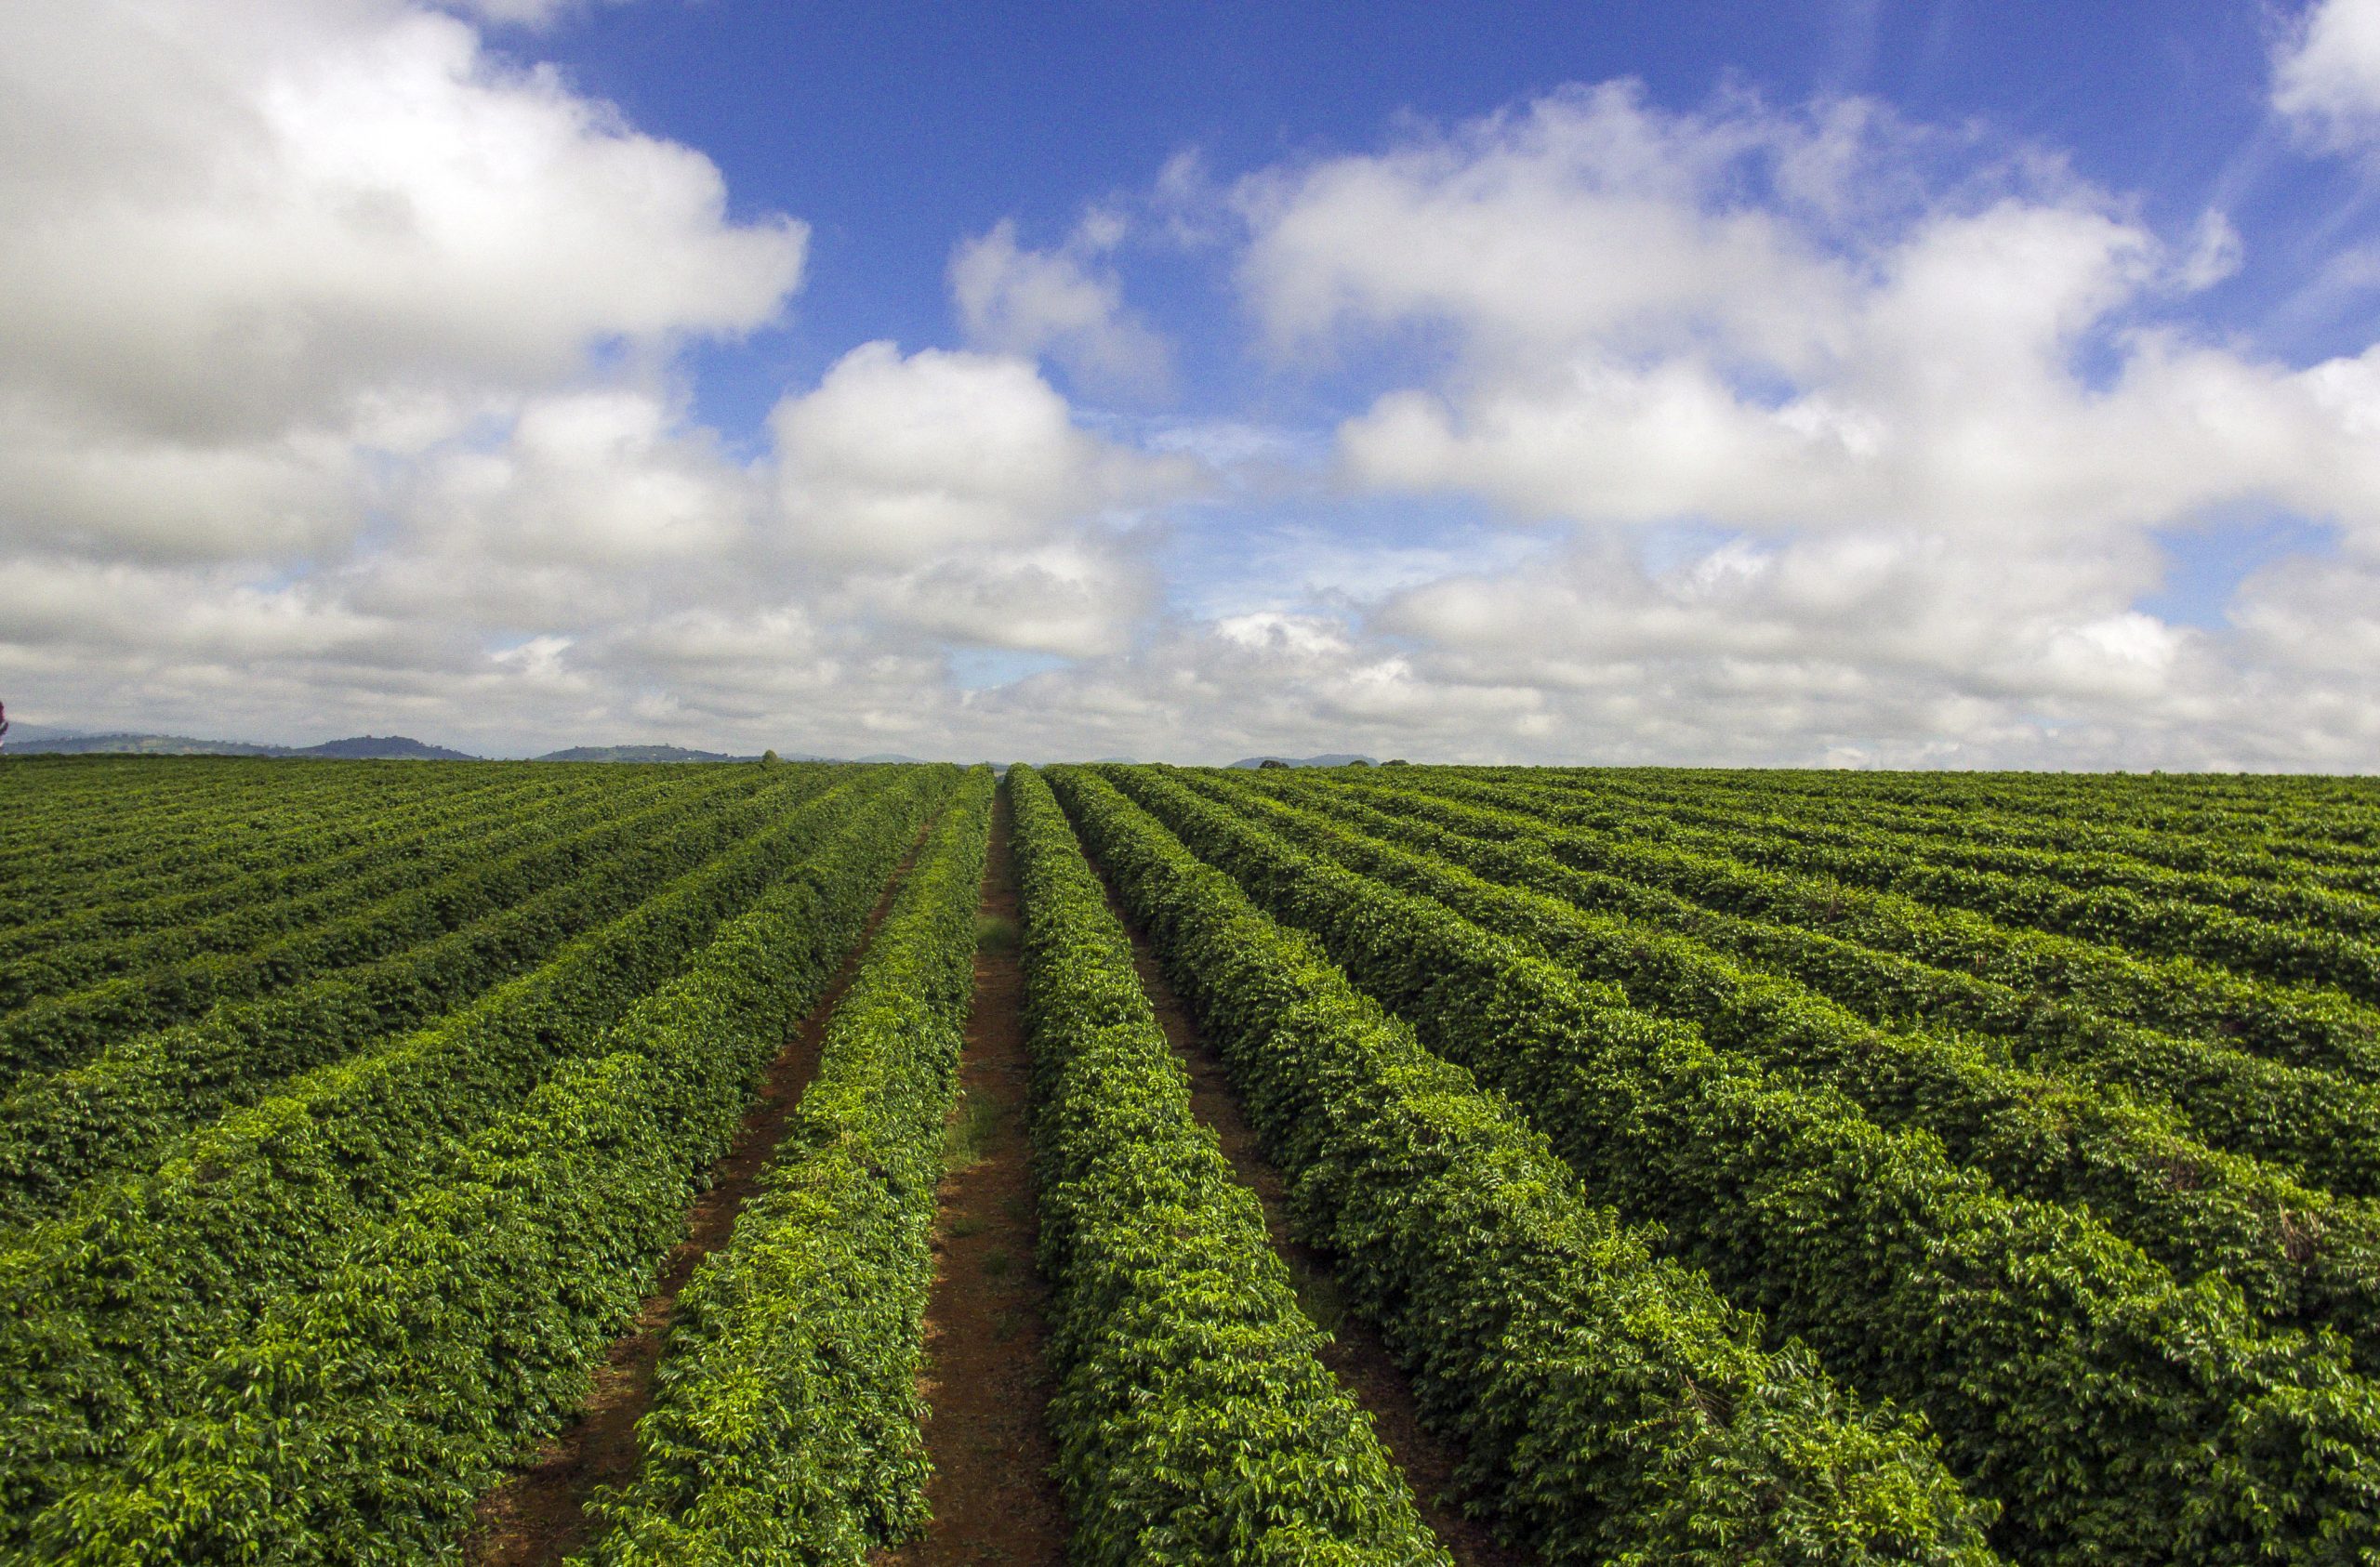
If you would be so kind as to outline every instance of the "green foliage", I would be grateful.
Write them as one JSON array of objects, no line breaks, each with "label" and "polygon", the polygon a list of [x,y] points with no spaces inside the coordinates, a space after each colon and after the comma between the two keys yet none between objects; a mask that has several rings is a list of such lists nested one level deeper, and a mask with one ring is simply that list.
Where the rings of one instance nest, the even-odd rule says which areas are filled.
[{"label": "green foliage", "polygon": [[1425,1420],[1460,1437],[1467,1455],[1461,1483],[1513,1534],[1551,1561],[1986,1561],[1981,1527],[1990,1515],[1943,1471],[1921,1430],[1888,1409],[1862,1410],[1830,1383],[1798,1347],[1762,1351],[1759,1322],[1730,1310],[1700,1276],[1653,1253],[1657,1233],[1622,1227],[1508,1108],[1360,995],[1309,940],[1274,925],[1236,889],[1087,769],[1060,769],[1051,778],[1075,822],[1158,946],[1171,979],[1229,1064],[1244,1102],[1292,1188],[1293,1211],[1314,1242],[1342,1259],[1338,1276],[1355,1310],[1375,1321],[1413,1381]]},{"label": "green foliage", "polygon": [[[439,1184],[470,1139],[524,1103],[549,1072],[600,1053],[608,1031],[792,867],[884,812],[909,819],[949,775],[924,769],[869,774],[874,808],[855,814],[839,797],[795,807],[724,854],[703,859],[628,915],[572,942],[546,965],[425,1030],[294,1081],[274,1096],[200,1131],[154,1172],[101,1182],[65,1216],[13,1236],[0,1255],[0,1297],[28,1306],[0,1319],[0,1555],[20,1547],[29,1526],[63,1550],[78,1528],[55,1503],[85,1488],[120,1486],[126,1456],[219,1394],[218,1351],[249,1339],[280,1304],[319,1291],[336,1273],[351,1241]],[[272,1376],[259,1370],[246,1396],[261,1397]]]},{"label": "green foliage", "polygon": [[[2380,849],[2284,836],[2234,813],[2214,819],[2192,830],[2146,827],[2102,818],[2101,813],[2028,810],[2010,798],[1963,803],[1956,788],[1943,789],[1938,779],[1918,780],[1913,788],[1882,796],[1785,777],[1767,787],[1739,788],[1715,797],[1707,785],[1647,791],[1646,800],[1728,798],[1805,821],[1846,822],[1891,834],[1912,846],[1924,840],[1964,849],[2036,851],[2055,855],[2062,873],[2096,884],[2202,889],[2197,901],[2233,904],[2242,913],[2322,923],[2343,905],[2328,893],[2380,894]],[[2161,871],[2197,873],[2212,880],[2168,881]],[[1997,866],[2008,870],[2049,862],[2030,856]],[[2224,886],[2231,878],[2264,886]]]},{"label": "green foliage", "polygon": [[2380,1396],[2348,1370],[2342,1346],[2263,1330],[2232,1287],[2211,1278],[2188,1288],[2085,1217],[2011,1199],[1948,1164],[1937,1140],[1883,1131],[1836,1092],[1765,1073],[1755,1062],[1712,1050],[1691,1027],[1642,1014],[1437,904],[1375,885],[1261,836],[1151,770],[1108,770],[1292,923],[1316,932],[1355,981],[1417,1026],[1426,1043],[1513,1097],[1575,1167],[1631,1213],[1665,1221],[1676,1244],[1736,1298],[1765,1309],[1783,1329],[1805,1336],[1841,1376],[1925,1409],[1969,1484],[2007,1504],[1996,1536],[2013,1557],[2052,1560],[2350,1561],[2380,1548]]},{"label": "green foliage", "polygon": [[[2380,1001],[2380,906],[2366,900],[2304,890],[2290,898],[2254,881],[2139,869],[2121,885],[2093,885],[2109,876],[2104,860],[1924,839],[1913,845],[1859,824],[1839,825],[1724,806],[1684,804],[1660,813],[1726,832],[1735,854],[1752,863],[1822,873],[1847,883],[1977,912],[2003,923],[2043,929],[2152,955],[2194,959],[2285,983],[2332,987],[2366,1005]],[[1566,802],[1549,800],[1555,820],[1564,818]]]},{"label": "green foliage", "polygon": [[2380,863],[2380,797],[2369,778],[2303,775],[2109,774],[1657,768],[1440,769],[1440,772],[1550,784],[1580,793],[1637,795],[1662,789],[1692,788],[1719,797],[1796,800],[1817,796],[1859,805],[1919,801],[1948,812],[2004,815],[2032,822],[2113,823],[2169,836],[2202,835],[2308,863]]},{"label": "green foliage", "polygon": [[914,809],[882,812],[779,882],[706,946],[681,974],[634,1005],[589,1057],[567,1062],[521,1107],[457,1149],[434,1183],[355,1236],[319,1289],[276,1298],[257,1331],[217,1350],[194,1406],[140,1438],[122,1467],[45,1518],[37,1545],[80,1541],[86,1553],[213,1560],[249,1555],[278,1561],[430,1560],[469,1520],[470,1505],[508,1460],[559,1427],[579,1401],[602,1346],[633,1316],[659,1262],[682,1231],[686,1203],[734,1135],[755,1076],[825,989],[916,827]]},{"label": "green foliage", "polygon": [[909,1536],[923,1526],[926,1465],[917,1389],[937,1183],[972,978],[973,918],[983,873],[992,775],[972,769],[922,850],[827,1025],[818,1073],[801,1098],[759,1192],[741,1213],[729,1244],[703,1261],[681,1297],[653,1410],[638,1426],[641,1467],[633,1484],[597,1498],[593,1509],[608,1528],[584,1560],[617,1567],[860,1562],[871,1548]]},{"label": "green foliage", "polygon": [[[686,1203],[739,1126],[756,1073],[815,1003],[921,823],[941,817],[842,1007],[774,1173],[683,1299],[636,1482],[611,1496],[590,1562],[859,1561],[923,1521],[918,1385],[936,1179],[983,1141],[990,1100],[952,1100],[972,958],[1022,945],[1060,1478],[1080,1561],[1442,1561],[1369,1424],[1315,1353],[1342,1312],[1379,1324],[1433,1426],[1462,1452],[1455,1495],[1538,1560],[1594,1563],[1961,1561],[2380,1561],[2380,793],[2369,781],[1528,769],[1015,770],[1024,923],[974,919],[991,779],[945,769],[812,768],[768,757],[745,770],[12,757],[0,796],[0,1561],[422,1561],[447,1559],[484,1488],[564,1425],[681,1231]],[[1335,1266],[1290,1274],[1190,1101],[1076,827],[1150,932],[1288,1182],[1291,1222]]]},{"label": "green foliage", "polygon": [[1319,1336],[1296,1303],[1288,1271],[1269,1244],[1262,1209],[1191,1113],[1188,1080],[1159,1028],[1134,969],[1130,947],[1042,778],[1023,765],[1009,773],[1023,910],[1042,1271],[1053,1288],[1050,1354],[1060,1383],[1050,1412],[1060,1449],[1059,1476],[1075,1525],[1070,1558],[1080,1564],[1298,1560],[1328,1545],[1336,1561],[1389,1563],[1447,1562],[1361,1411],[1315,1356]]},{"label": "green foliage", "polygon": [[[1695,941],[1661,933],[1641,919],[1590,914],[1535,892],[1488,882],[1458,866],[1474,860],[1529,884],[1572,885],[1575,876],[1514,844],[1453,840],[1390,811],[1363,811],[1366,826],[1426,840],[1439,853],[1423,856],[1260,799],[1210,775],[1198,785],[1209,797],[1257,814],[1268,829],[1362,875],[1436,901],[1470,919],[1529,945],[1589,978],[1619,985],[1604,997],[1696,1023],[1710,1044],[1776,1071],[1839,1087],[1883,1126],[1919,1126],[1941,1138],[1951,1157],[2020,1194],[2089,1209],[2185,1280],[2214,1271],[2239,1284],[2258,1311],[2278,1323],[2334,1329],[2352,1337],[2362,1370],[2380,1365],[2380,1218],[2370,1203],[2342,1200],[2259,1163],[2209,1148],[2173,1113],[2111,1089],[2016,1069],[1964,1040],[1914,1032],[1882,1032],[1791,981],[1736,965]],[[2380,1131],[2380,1105],[2365,1103],[2366,1124]]]},{"label": "green foliage", "polygon": [[424,886],[400,891],[354,912],[277,934],[245,951],[209,951],[104,981],[86,990],[42,998],[0,1021],[0,1073],[52,1067],[86,1059],[112,1040],[195,1017],[216,1005],[271,993],[311,977],[381,958],[509,905],[575,873],[633,836],[634,826],[606,820],[575,833],[560,834],[495,860],[471,863]]},{"label": "green foliage", "polygon": [[[216,890],[259,872],[292,868],[291,854],[301,844],[325,854],[374,841],[384,815],[400,818],[440,801],[456,802],[521,786],[524,780],[509,770],[447,766],[305,770],[297,777],[286,763],[206,759],[165,763],[116,759],[11,768],[8,809],[13,851],[0,849],[0,927],[72,916],[109,923],[150,895]],[[549,789],[567,783],[558,778],[536,782]]]},{"label": "green foliage", "polygon": [[790,793],[701,790],[564,841],[548,871],[511,865],[504,877],[524,894],[519,902],[462,928],[372,963],[345,968],[251,1001],[220,1005],[201,1021],[118,1041],[79,1066],[28,1078],[0,1101],[0,1218],[25,1223],[60,1208],[77,1186],[107,1172],[153,1162],[175,1135],[264,1096],[297,1073],[342,1059],[390,1032],[421,1025],[496,983],[533,970],[568,941],[627,913],[667,881],[740,841],[800,799],[825,800],[836,791],[822,778]]},{"label": "green foliage", "polygon": [[[352,889],[373,888],[372,867],[404,863],[416,853],[500,833],[513,822],[535,822],[550,812],[597,807],[606,792],[577,779],[483,771],[496,787],[433,789],[388,804],[377,794],[360,793],[326,815],[276,810],[267,823],[277,829],[273,862],[253,872],[231,875],[193,888],[182,878],[160,876],[145,857],[92,877],[58,873],[66,844],[46,842],[41,862],[26,871],[22,891],[63,899],[70,906],[48,915],[34,915],[13,902],[0,902],[0,962],[45,959],[93,942],[112,942],[150,933],[173,933],[257,904],[291,902],[314,895],[351,896]],[[106,801],[105,820],[129,818],[144,835],[149,831],[137,802]],[[66,841],[79,845],[85,836],[78,831]],[[368,890],[357,902],[381,895]]]},{"label": "green foliage", "polygon": [[[326,857],[338,868],[335,879],[300,876],[286,865],[226,883],[201,896],[155,901],[173,904],[172,916],[160,923],[142,915],[125,929],[121,903],[99,904],[119,912],[111,927],[74,935],[55,919],[35,927],[29,945],[0,964],[0,1008],[13,1009],[35,999],[97,985],[117,976],[144,976],[206,954],[238,954],[481,865],[545,845],[610,815],[641,808],[642,790],[615,800],[584,790],[576,798],[471,800],[433,820],[384,818],[368,823],[374,835],[363,847]],[[313,845],[301,840],[289,848],[303,862]],[[339,836],[357,830],[359,823],[342,822]]]},{"label": "green foliage", "polygon": [[[1536,838],[1567,866],[1674,889],[1711,908],[1812,929],[1933,967],[1999,982],[2037,1005],[2058,1004],[2094,1017],[2126,1021],[2367,1083],[2380,1083],[2380,1014],[2335,993],[2263,982],[2185,958],[2145,956],[2071,937],[1998,925],[1977,914],[1787,868],[1752,865],[1733,857],[1733,838],[1720,831],[1676,826],[1656,813],[1621,806],[1546,807],[1542,818],[1514,815],[1513,809],[1544,805],[1542,796],[1472,777],[1420,773],[1389,802],[1394,810],[1468,834]],[[2060,1025],[2046,1017],[2026,1022],[2029,1036]]]}]

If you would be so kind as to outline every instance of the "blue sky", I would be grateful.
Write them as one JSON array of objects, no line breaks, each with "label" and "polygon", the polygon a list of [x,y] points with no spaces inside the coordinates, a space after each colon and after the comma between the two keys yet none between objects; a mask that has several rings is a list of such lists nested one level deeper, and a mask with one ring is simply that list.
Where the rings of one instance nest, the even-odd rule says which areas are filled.
[{"label": "blue sky", "polygon": [[[1690,110],[1733,82],[1788,105],[1823,95],[1874,95],[1917,121],[1980,125],[2004,142],[2031,141],[2069,157],[2082,175],[2133,201],[2157,229],[2184,232],[2208,206],[2224,206],[2260,238],[2239,276],[2200,303],[2209,324],[2254,334],[2293,357],[2361,351],[2370,317],[2341,306],[2301,323],[2284,316],[2313,262],[2380,230],[2368,179],[2348,161],[2289,157],[2271,126],[2268,59],[2287,12],[2213,0],[2106,5],[1930,3],[1508,5],[1477,10],[1394,4],[1264,7],[1148,5],[999,7],[778,5],[695,0],[598,8],[552,32],[499,33],[522,58],[553,61],[642,126],[700,147],[722,167],[740,209],[800,213],[817,228],[817,267],[777,349],[779,368],[815,373],[855,338],[951,339],[944,271],[951,244],[1011,217],[1041,244],[1062,237],[1087,201],[1144,191],[1173,155],[1196,149],[1220,172],[1378,145],[1403,116],[1449,123],[1485,114],[1569,83],[1636,78],[1659,105]],[[1210,276],[1177,269],[1150,278],[1143,307],[1179,325],[1210,326],[1218,303]],[[724,419],[739,411],[729,370],[715,410]],[[1202,333],[1191,344],[1228,353],[1239,345]],[[743,409],[774,402],[774,381]]]},{"label": "blue sky", "polygon": [[[2257,233],[2238,271],[2191,302],[2192,324],[2301,365],[2370,346],[2377,295],[2320,290],[2321,262],[2380,235],[2371,178],[2349,161],[2292,157],[2269,109],[2269,58],[2290,13],[2235,3],[2068,4],[1834,0],[1801,5],[1511,5],[1482,11],[1420,4],[1264,7],[1111,4],[1032,7],[786,6],[693,0],[598,9],[504,42],[624,109],[638,125],[703,149],[724,170],[740,208],[801,213],[815,228],[812,280],[784,325],[697,355],[694,384],[706,419],[749,438],[787,384],[815,379],[853,342],[888,336],[908,346],[958,346],[945,278],[951,245],[1011,218],[1028,243],[1059,243],[1090,202],[1139,200],[1171,159],[1191,151],[1226,178],[1283,160],[1371,149],[1407,120],[1456,124],[1575,83],[1641,80],[1654,103],[1686,112],[1732,88],[1783,103],[1871,95],[1918,122],[1971,127],[1998,146],[2038,145],[2134,207],[2152,230],[2181,237],[2210,209]],[[1181,379],[1162,410],[1229,416],[1254,402],[1318,427],[1360,406],[1361,387],[1278,386],[1228,323],[1233,304],[1215,267],[1161,250],[1134,257],[1132,302],[1181,345]],[[2331,545],[2318,521],[2261,515],[2168,533],[2169,576],[2143,603],[2175,621],[2217,627],[2235,584],[2268,559]],[[1389,547],[1476,526],[1475,508],[1453,506],[1366,529]],[[1203,521],[1228,541],[1286,520],[1236,508]],[[1170,580],[1185,602],[1197,603],[1200,573],[1185,559]],[[975,654],[987,675],[1025,665]]]},{"label": "blue sky", "polygon": [[1356,750],[1474,759],[2360,769],[2380,767],[2380,0],[2076,6],[1865,0],[1777,6],[790,6],[728,0],[105,0],[0,19],[0,215],[32,241],[0,270],[0,693],[29,721],[305,739],[371,727],[507,754],[608,739],[954,756]]}]

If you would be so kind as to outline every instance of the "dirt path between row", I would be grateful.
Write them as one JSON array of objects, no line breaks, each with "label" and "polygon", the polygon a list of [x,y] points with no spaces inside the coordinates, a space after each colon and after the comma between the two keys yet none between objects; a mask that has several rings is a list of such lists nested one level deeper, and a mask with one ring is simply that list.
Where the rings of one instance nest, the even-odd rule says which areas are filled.
[{"label": "dirt path between row", "polygon": [[1461,1567],[1522,1567],[1531,1560],[1499,1544],[1488,1527],[1444,1502],[1460,1462],[1460,1449],[1421,1427],[1412,1389],[1373,1325],[1345,1310],[1326,1255],[1294,1239],[1288,1221],[1286,1181],[1264,1155],[1258,1136],[1246,1118],[1218,1054],[1202,1040],[1186,1008],[1170,986],[1152,944],[1108,887],[1108,906],[1130,934],[1136,970],[1165,1034],[1191,1078],[1193,1113],[1216,1132],[1223,1152],[1236,1174],[1261,1199],[1272,1244],[1289,1268],[1302,1307],[1329,1336],[1318,1357],[1372,1417],[1377,1432],[1415,1495],[1421,1516]]},{"label": "dirt path between row", "polygon": [[771,1065],[728,1152],[713,1165],[711,1187],[689,1207],[685,1237],[669,1254],[630,1331],[612,1342],[578,1420],[542,1448],[533,1463],[483,1497],[462,1555],[472,1567],[542,1567],[560,1562],[589,1543],[585,1504],[597,1487],[632,1482],[639,1464],[634,1427],[652,1405],[657,1367],[678,1297],[702,1258],[727,1243],[740,1212],[785,1135],[789,1117],[816,1072],[827,1021],[849,986],[923,843],[927,829],[922,829],[869,914],[862,937]]},{"label": "dirt path between row", "polygon": [[926,1319],[925,1438],[933,1469],[927,1490],[932,1522],[922,1538],[871,1558],[884,1567],[998,1563],[1012,1567],[1055,1567],[1064,1561],[1068,1527],[1051,1469],[1057,1455],[1045,1419],[1051,1389],[1044,1349],[1044,1286],[1035,1268],[1038,1220],[1025,1117],[1028,1073],[1008,794],[997,796],[978,921],[973,994],[960,1071],[961,1097],[952,1123],[953,1165],[938,1193],[935,1276]]}]

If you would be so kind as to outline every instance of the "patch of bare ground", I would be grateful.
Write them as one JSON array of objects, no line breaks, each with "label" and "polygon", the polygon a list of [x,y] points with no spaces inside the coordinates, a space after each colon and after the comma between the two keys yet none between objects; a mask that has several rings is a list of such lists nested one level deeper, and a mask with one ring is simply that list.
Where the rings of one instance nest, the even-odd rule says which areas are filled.
[{"label": "patch of bare ground", "polygon": [[1243,1113],[1219,1056],[1202,1040],[1186,1008],[1169,985],[1154,948],[1109,887],[1108,905],[1131,935],[1136,970],[1166,1036],[1191,1077],[1193,1114],[1214,1130],[1236,1175],[1260,1197],[1272,1244],[1289,1268],[1301,1305],[1329,1336],[1318,1357],[1371,1416],[1378,1434],[1415,1495],[1421,1518],[1461,1567],[1519,1567],[1532,1560],[1500,1544],[1486,1524],[1464,1515],[1445,1500],[1461,1460],[1461,1448],[1423,1428],[1409,1381],[1394,1361],[1375,1327],[1345,1309],[1327,1256],[1293,1238],[1288,1221],[1286,1182],[1263,1153],[1260,1140]]},{"label": "patch of bare ground", "polygon": [[932,1521],[922,1537],[871,1558],[882,1567],[942,1567],[945,1564],[1057,1564],[1064,1561],[1067,1527],[1061,1496],[1050,1471],[1057,1455],[1045,1420],[1051,1389],[1044,1349],[1044,1287],[1035,1267],[1038,1221],[1026,1126],[1027,1064],[1008,797],[1004,789],[997,797],[979,915],[973,994],[960,1069],[960,1095],[950,1126],[950,1166],[938,1194],[935,1276],[926,1319],[925,1437],[933,1469],[927,1492]]},{"label": "patch of bare ground", "polygon": [[869,915],[863,935],[814,1007],[765,1071],[760,1090],[744,1117],[731,1149],[713,1165],[711,1186],[689,1207],[685,1236],[668,1257],[630,1330],[611,1343],[578,1418],[540,1450],[529,1465],[483,1497],[462,1555],[472,1567],[543,1567],[561,1562],[590,1541],[585,1505],[598,1486],[629,1484],[637,1472],[636,1424],[652,1405],[658,1363],[678,1298],[702,1258],[729,1241],[737,1217],[786,1134],[788,1118],[817,1069],[826,1022],[847,989],[925,837],[922,830]]}]

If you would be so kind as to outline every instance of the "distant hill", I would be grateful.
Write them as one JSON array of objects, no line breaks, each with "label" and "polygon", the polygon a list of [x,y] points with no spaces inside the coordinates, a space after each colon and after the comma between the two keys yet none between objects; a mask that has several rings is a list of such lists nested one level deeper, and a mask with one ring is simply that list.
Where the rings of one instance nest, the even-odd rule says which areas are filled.
[{"label": "distant hill", "polygon": [[94,735],[57,735],[14,742],[7,748],[17,754],[94,755],[218,756],[332,759],[478,760],[469,754],[400,736],[358,736],[303,748],[156,734],[119,733]]},{"label": "distant hill", "polygon": [[12,720],[7,743],[11,749],[24,749],[28,744],[65,739],[86,738],[87,731],[20,720]]},{"label": "distant hill", "polygon": [[1228,764],[1233,769],[1258,769],[1266,759],[1277,759],[1291,767],[1327,767],[1342,766],[1359,762],[1376,765],[1377,758],[1355,754],[1326,754],[1303,758],[1251,757]]},{"label": "distant hill", "polygon": [[919,764],[923,759],[903,754],[879,753],[860,757],[853,759],[860,763],[872,764],[894,763],[910,764]]},{"label": "distant hill", "polygon": [[329,742],[284,753],[294,757],[341,759],[476,760],[483,759],[462,752],[401,736],[377,737],[368,735]]},{"label": "distant hill", "polygon": [[[577,746],[553,752],[533,758],[539,761],[568,762],[662,763],[694,763],[749,762],[760,759],[756,756],[739,756],[692,749],[668,744],[633,744],[606,746]],[[818,758],[780,756],[783,760],[813,760]]]},{"label": "distant hill", "polygon": [[[6,749],[8,754],[212,756],[337,759],[480,760],[474,755],[402,736],[357,736],[300,747],[135,732],[91,734],[46,726],[18,724],[8,736]],[[735,763],[759,761],[758,755],[733,755],[664,744],[568,747],[536,757],[538,761],[646,763]],[[919,758],[895,754],[878,754],[856,758],[870,763],[914,763]],[[825,762],[841,759],[795,752],[779,752],[781,761]]]},{"label": "distant hill", "polygon": [[10,754],[42,754],[63,755],[114,754],[176,756],[284,756],[292,754],[285,748],[235,742],[208,741],[181,736],[136,733],[63,734],[37,737],[10,736],[7,748]]}]

